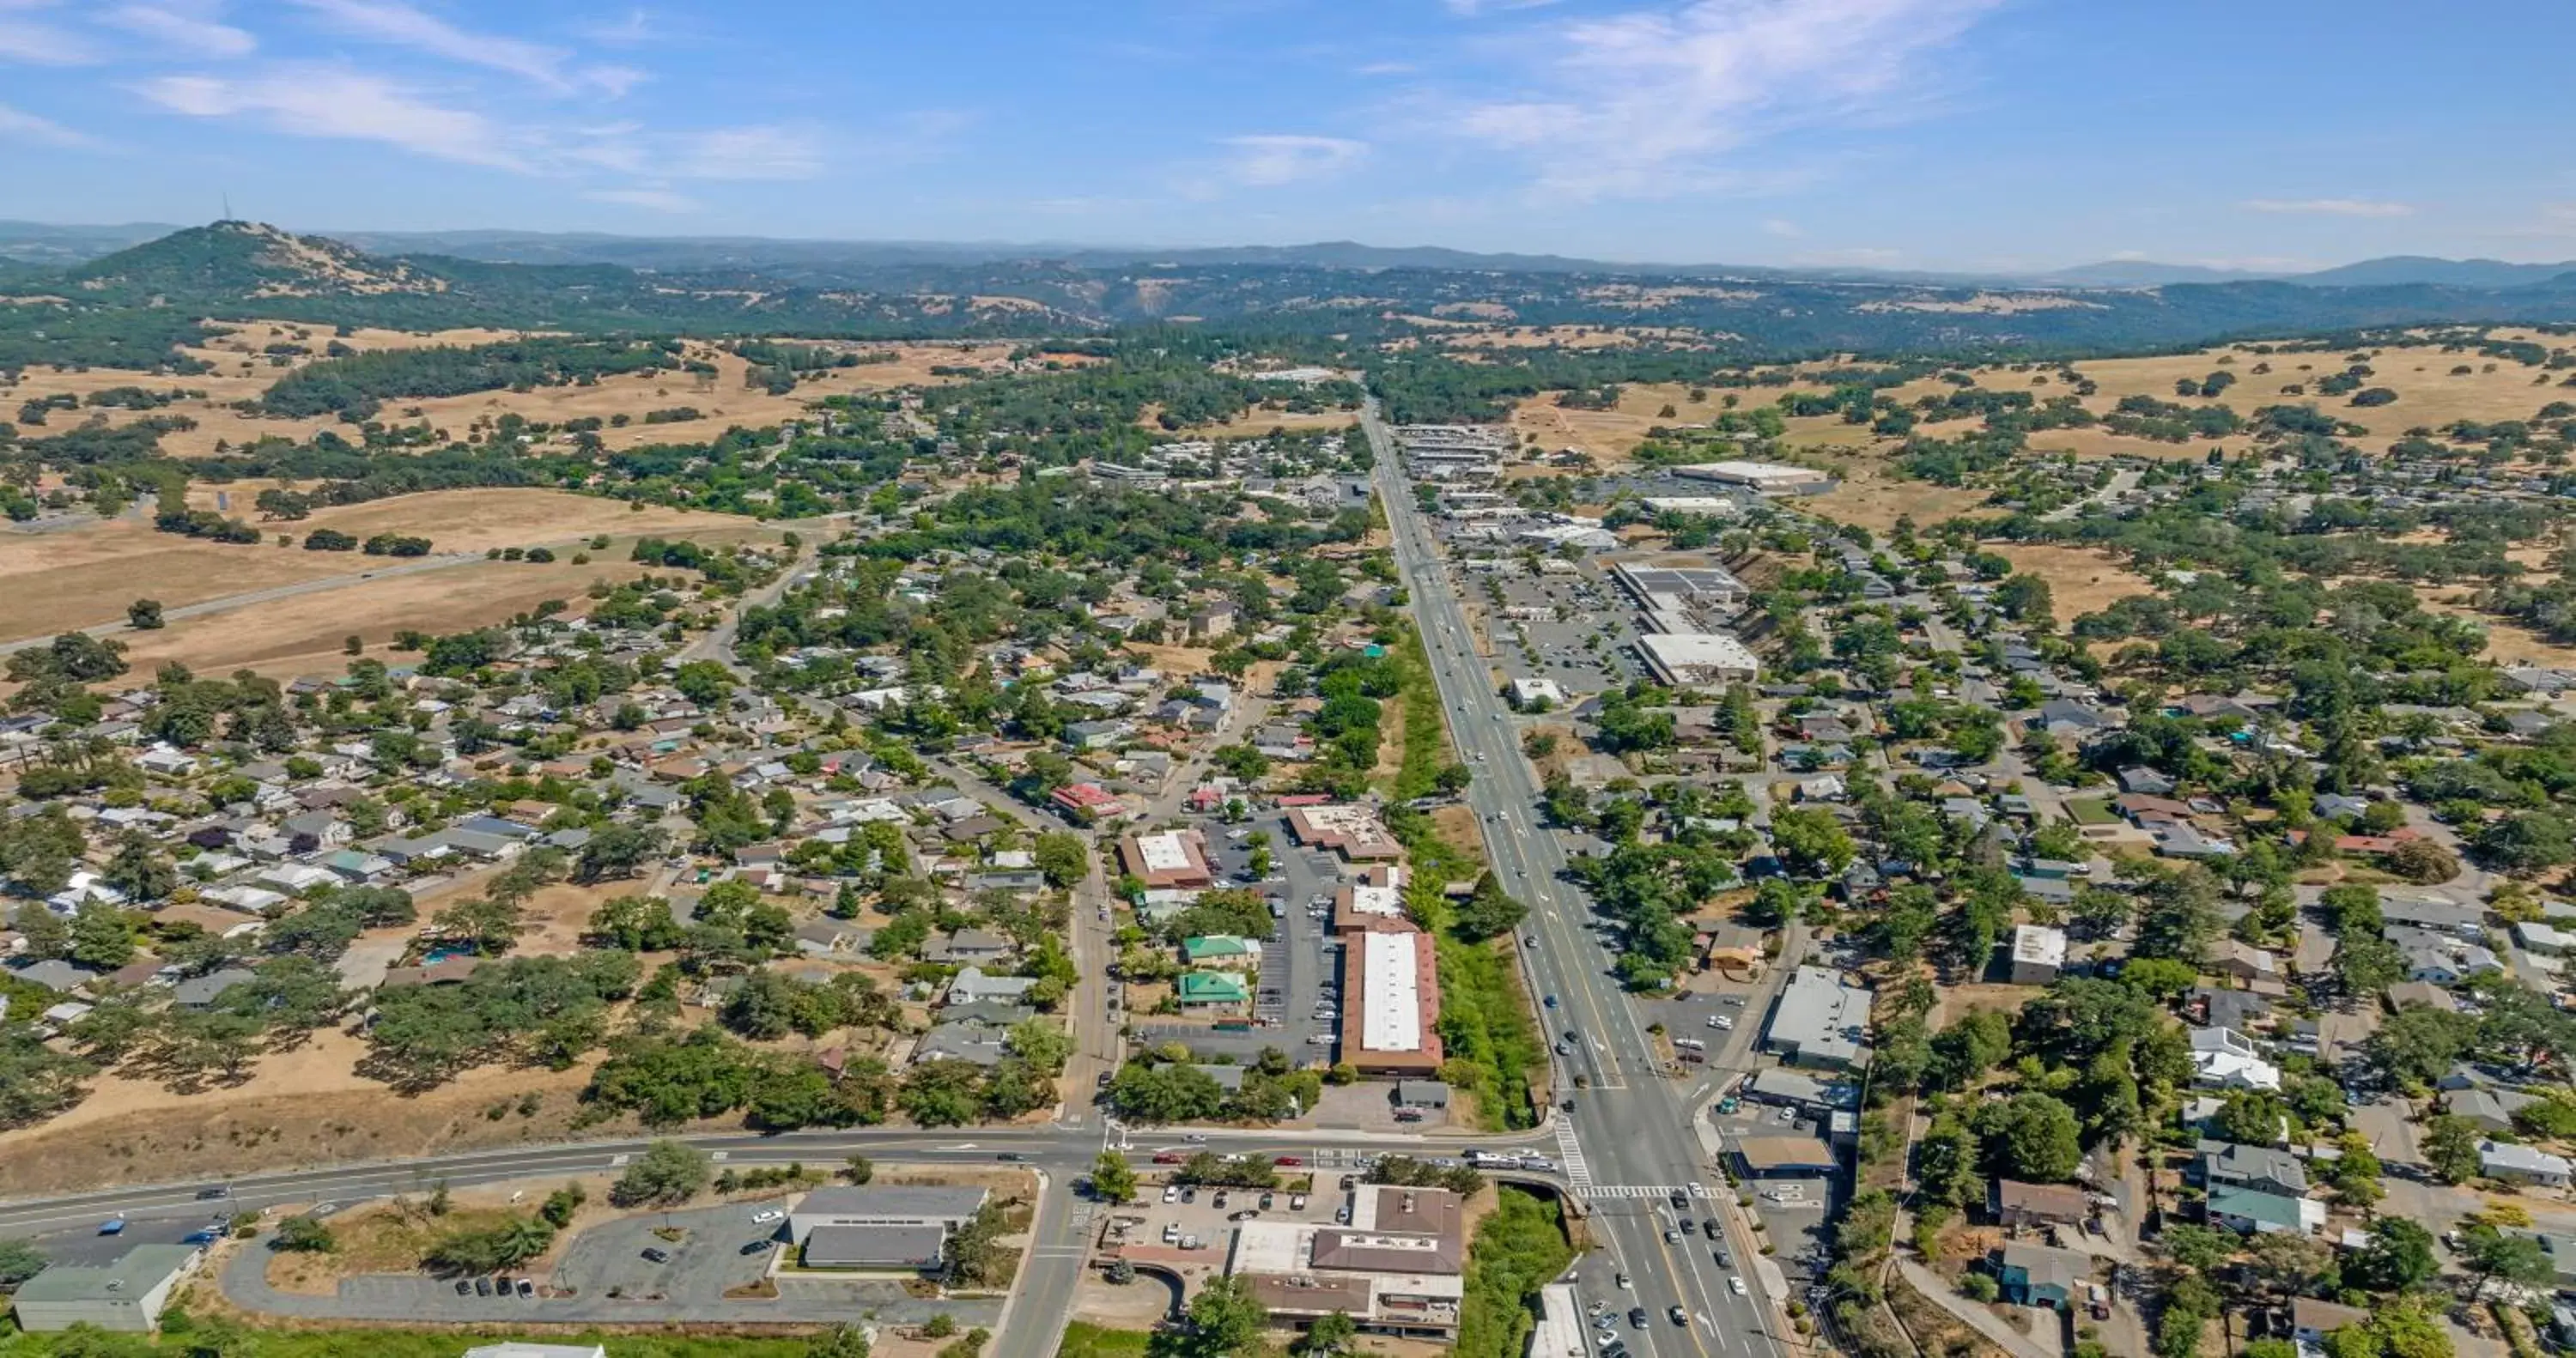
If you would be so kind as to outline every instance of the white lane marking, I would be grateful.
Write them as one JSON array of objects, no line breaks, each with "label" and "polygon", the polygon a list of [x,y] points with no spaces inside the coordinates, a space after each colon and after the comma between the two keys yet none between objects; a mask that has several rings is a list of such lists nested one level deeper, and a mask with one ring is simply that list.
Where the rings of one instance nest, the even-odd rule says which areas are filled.
[{"label": "white lane marking", "polygon": [[1559,1118],[1553,1124],[1561,1165],[1569,1184],[1578,1192],[1589,1193],[1592,1189],[1590,1172],[1575,1131],[1569,1119]]}]

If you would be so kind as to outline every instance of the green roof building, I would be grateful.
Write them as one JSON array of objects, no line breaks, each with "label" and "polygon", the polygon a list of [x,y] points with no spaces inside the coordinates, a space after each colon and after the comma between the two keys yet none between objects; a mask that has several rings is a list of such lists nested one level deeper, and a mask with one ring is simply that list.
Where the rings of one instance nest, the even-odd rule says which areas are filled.
[{"label": "green roof building", "polygon": [[1183,1007],[1194,1007],[1247,1004],[1250,996],[1241,978],[1222,972],[1194,972],[1182,974],[1179,979],[1175,999]]},{"label": "green roof building", "polygon": [[1243,937],[1226,935],[1188,937],[1182,945],[1188,960],[1194,965],[1209,965],[1224,966],[1248,964],[1258,959],[1261,945]]}]

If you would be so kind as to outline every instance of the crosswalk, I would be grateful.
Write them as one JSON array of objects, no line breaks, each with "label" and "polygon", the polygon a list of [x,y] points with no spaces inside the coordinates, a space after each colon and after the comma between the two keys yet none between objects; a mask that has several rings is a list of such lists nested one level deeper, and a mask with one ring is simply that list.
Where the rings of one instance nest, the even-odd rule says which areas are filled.
[{"label": "crosswalk", "polygon": [[1579,1193],[1590,1193],[1593,1187],[1590,1174],[1579,1140],[1570,1120],[1561,1117],[1554,1120],[1554,1134],[1559,1150],[1559,1161],[1569,1185]]},{"label": "crosswalk", "polygon": [[1677,1190],[1692,1198],[1713,1199],[1717,1194],[1706,1185],[1693,1182],[1675,1185],[1593,1185],[1583,1190],[1586,1196],[1595,1199],[1664,1199]]}]

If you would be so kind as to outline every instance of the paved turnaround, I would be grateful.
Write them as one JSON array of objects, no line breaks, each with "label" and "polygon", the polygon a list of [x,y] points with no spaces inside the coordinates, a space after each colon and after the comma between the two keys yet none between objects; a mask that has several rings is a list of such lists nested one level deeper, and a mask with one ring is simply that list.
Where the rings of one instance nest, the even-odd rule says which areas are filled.
[{"label": "paved turnaround", "polygon": [[[1454,741],[1475,773],[1465,798],[1482,825],[1489,858],[1504,887],[1532,908],[1524,930],[1539,942],[1520,951],[1534,986],[1560,1006],[1539,1011],[1552,1039],[1570,1032],[1573,1055],[1558,1058],[1558,1089],[1573,1096],[1577,1111],[1557,1120],[1556,1133],[1570,1182],[1592,1208],[1591,1226],[1636,1290],[1586,1289],[1606,1302],[1645,1306],[1653,1315],[1648,1329],[1629,1332],[1631,1348],[1671,1358],[1712,1358],[1731,1353],[1778,1358],[1781,1345],[1771,1330],[1775,1313],[1752,1278],[1758,1249],[1712,1198],[1729,1190],[1703,1156],[1679,1082],[1667,1078],[1634,1005],[1607,970],[1608,954],[1585,926],[1590,910],[1579,890],[1560,879],[1567,860],[1559,835],[1540,825],[1538,781],[1522,757],[1519,726],[1505,708],[1433,538],[1416,508],[1395,447],[1372,397],[1362,417],[1375,457],[1376,482]],[[1724,1223],[1738,1270],[1719,1269],[1709,1242],[1696,1234],[1668,1242],[1673,1190],[1687,1194],[1693,1218],[1715,1214]],[[1676,1303],[1693,1317],[1687,1328],[1670,1325],[1663,1312]],[[1575,1073],[1587,1075],[1590,1089],[1571,1092]],[[1738,1296],[1730,1277],[1749,1279]]]}]

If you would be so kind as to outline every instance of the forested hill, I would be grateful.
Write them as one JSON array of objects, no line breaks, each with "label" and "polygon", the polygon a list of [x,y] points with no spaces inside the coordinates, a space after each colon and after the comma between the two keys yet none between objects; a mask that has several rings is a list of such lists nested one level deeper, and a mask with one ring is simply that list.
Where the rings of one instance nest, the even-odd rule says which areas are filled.
[{"label": "forested hill", "polygon": [[200,334],[196,321],[261,318],[416,329],[483,326],[647,335],[789,334],[886,338],[1061,336],[1155,322],[1346,343],[1510,325],[1653,326],[1677,331],[1676,341],[1744,360],[1825,353],[2064,354],[2192,345],[2223,337],[2447,321],[2576,322],[2576,273],[2505,286],[2405,285],[2326,288],[2246,281],[2125,289],[2000,289],[1753,277],[1740,279],[1547,270],[1328,267],[1245,263],[1102,266],[1055,261],[891,262],[817,282],[754,269],[647,271],[606,264],[501,264],[430,255],[381,255],[248,222],[222,222],[182,231],[66,268],[0,267],[0,366],[61,362],[148,368]]}]

